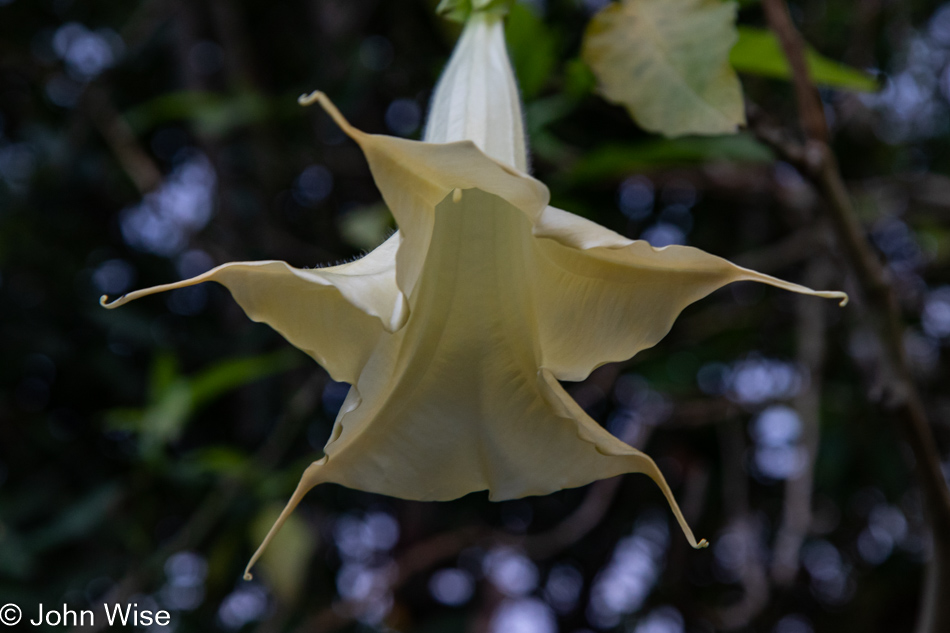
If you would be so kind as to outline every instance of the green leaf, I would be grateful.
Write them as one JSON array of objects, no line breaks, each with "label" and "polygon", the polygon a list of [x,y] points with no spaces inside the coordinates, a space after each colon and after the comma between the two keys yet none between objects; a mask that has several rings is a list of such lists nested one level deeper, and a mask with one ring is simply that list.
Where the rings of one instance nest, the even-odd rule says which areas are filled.
[{"label": "green leaf", "polygon": [[194,408],[189,386],[186,380],[180,378],[167,387],[156,401],[152,402],[146,409],[142,418],[140,446],[143,454],[151,459],[157,457],[159,449],[169,442],[176,440],[179,436]]},{"label": "green leaf", "polygon": [[556,65],[556,38],[543,21],[532,9],[523,4],[514,4],[511,9],[506,22],[506,40],[513,65],[524,100],[529,100],[535,97],[546,84]]},{"label": "green leaf", "polygon": [[188,460],[193,462],[201,472],[222,475],[232,475],[240,473],[242,469],[246,467],[250,460],[249,456],[244,452],[228,446],[214,446],[197,450],[190,454]]},{"label": "green leaf", "polygon": [[142,427],[143,410],[139,408],[114,408],[106,412],[104,420],[105,427],[110,430],[128,432],[140,432]]},{"label": "green leaf", "polygon": [[282,350],[275,353],[253,357],[225,360],[200,373],[191,380],[190,388],[193,408],[197,408],[231,390],[269,375],[283,371],[300,364],[302,357],[296,350]]},{"label": "green leaf", "polygon": [[571,97],[578,98],[586,96],[591,93],[596,89],[596,79],[589,67],[581,58],[576,58],[566,62],[564,70],[564,92]]},{"label": "green leaf", "polygon": [[182,376],[179,372],[177,361],[172,355],[165,353],[158,355],[153,363],[148,402],[143,409],[119,408],[108,411],[105,416],[105,423],[108,428],[140,433],[140,448],[143,455],[151,460],[159,458],[162,447],[178,438],[195,411],[212,400],[231,390],[269,375],[283,371],[299,364],[304,357],[294,350],[283,350],[275,353],[258,356],[225,360],[192,377]]},{"label": "green leaf", "polygon": [[[730,62],[735,69],[740,72],[782,79],[791,79],[791,73],[784,53],[776,37],[768,30],[745,26],[738,27],[739,39],[730,54]],[[878,81],[867,73],[826,58],[809,46],[806,51],[806,57],[812,80],[819,85],[865,92],[873,92],[880,88]]]},{"label": "green leaf", "polygon": [[13,531],[12,527],[3,524],[0,534],[0,575],[15,579],[21,579],[33,573],[36,565],[35,555],[28,548],[22,536]]},{"label": "green leaf", "polygon": [[55,516],[48,524],[34,531],[26,541],[30,550],[37,552],[86,536],[102,522],[118,500],[120,493],[120,485],[111,483],[99,487]]},{"label": "green leaf", "polygon": [[392,234],[394,221],[388,208],[384,203],[380,203],[363,206],[348,210],[339,217],[338,225],[341,236],[347,244],[366,251],[372,250],[382,243],[388,236]]},{"label": "green leaf", "polygon": [[592,19],[587,28],[582,46],[582,56],[597,77],[601,94],[610,101],[623,105],[642,128],[672,137],[692,134],[715,135],[735,132],[745,121],[741,85],[729,62],[729,52],[738,37],[735,29],[736,3],[716,0],[626,0],[607,6]]},{"label": "green leaf", "polygon": [[167,122],[184,120],[192,122],[198,132],[214,136],[224,136],[233,130],[264,119],[269,115],[271,108],[266,98],[261,95],[249,92],[230,95],[198,91],[181,91],[162,95],[136,107],[125,113],[125,117],[131,127],[140,134]]},{"label": "green leaf", "polygon": [[558,94],[535,100],[526,105],[524,110],[526,126],[532,146],[533,153],[547,161],[556,163],[570,161],[573,153],[568,145],[559,139],[548,130],[549,125],[567,116],[576,108],[577,102],[575,98],[562,94]]},{"label": "green leaf", "polygon": [[634,172],[667,167],[714,162],[769,163],[774,158],[770,150],[748,133],[740,134],[715,137],[686,137],[675,139],[655,139],[635,144],[609,145],[590,151],[574,165],[570,175],[575,182],[582,182],[615,179]]},{"label": "green leaf", "polygon": [[149,396],[151,400],[156,400],[162,397],[162,396],[180,376],[180,371],[177,358],[172,354],[166,351],[158,353],[154,359],[150,369]]},{"label": "green leaf", "polygon": [[569,115],[576,108],[576,100],[563,95],[555,95],[537,100],[525,106],[525,116],[529,137],[533,139],[535,135],[551,124]]}]

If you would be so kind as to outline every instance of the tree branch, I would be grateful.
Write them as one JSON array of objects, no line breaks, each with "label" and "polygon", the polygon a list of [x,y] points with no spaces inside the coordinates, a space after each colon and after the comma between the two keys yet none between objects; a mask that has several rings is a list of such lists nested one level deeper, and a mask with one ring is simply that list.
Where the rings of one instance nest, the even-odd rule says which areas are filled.
[{"label": "tree branch", "polygon": [[[911,374],[903,345],[904,331],[898,300],[889,274],[866,239],[835,157],[828,145],[826,123],[817,128],[816,92],[808,74],[801,37],[792,23],[784,0],[762,0],[769,25],[780,41],[793,72],[800,122],[808,140],[804,146],[788,140],[782,132],[764,124],[758,115],[754,128],[759,138],[773,147],[782,158],[795,165],[816,187],[823,197],[838,238],[867,303],[868,314],[881,345],[882,387],[874,395],[883,408],[894,416],[914,454],[914,465],[930,522],[934,541],[934,555],[928,575],[927,594],[950,595],[950,490],[942,472],[939,454],[923,400]],[[919,633],[950,631],[950,601],[925,600],[918,628]]]},{"label": "tree branch", "polygon": [[805,54],[805,47],[802,37],[794,25],[785,0],[763,0],[763,8],[768,24],[779,40],[792,72],[793,82],[802,128],[807,138],[823,142],[828,141],[828,131],[823,106],[818,92],[811,79]]},{"label": "tree branch", "polygon": [[100,133],[126,173],[142,195],[156,188],[162,180],[161,172],[141,145],[129,125],[111,102],[103,89],[91,85],[86,91],[82,100],[83,110]]}]

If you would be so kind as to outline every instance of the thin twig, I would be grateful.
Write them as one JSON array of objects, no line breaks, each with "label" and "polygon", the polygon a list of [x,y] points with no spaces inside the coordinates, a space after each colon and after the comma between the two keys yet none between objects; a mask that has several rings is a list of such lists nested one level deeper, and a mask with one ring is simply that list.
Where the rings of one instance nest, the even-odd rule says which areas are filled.
[{"label": "thin twig", "polygon": [[816,251],[818,246],[813,226],[807,226],[798,230],[781,240],[756,249],[744,252],[730,260],[739,265],[769,274],[776,274],[780,271],[789,269],[812,257]]},{"label": "thin twig", "polygon": [[591,532],[599,524],[614,501],[622,481],[621,476],[599,481],[591,485],[582,503],[564,520],[548,531],[533,536],[527,540],[526,544],[529,555],[534,559],[548,559],[575,543]]},{"label": "thin twig", "polygon": [[163,178],[161,172],[149,155],[141,146],[131,128],[109,99],[104,90],[95,86],[90,86],[85,92],[82,101],[83,109],[100,133],[126,173],[139,191],[143,195],[156,188]]},{"label": "thin twig", "polygon": [[804,41],[794,25],[785,0],[763,0],[763,8],[767,21],[780,42],[792,72],[793,83],[802,127],[807,138],[827,143],[828,137],[828,129],[820,96],[811,79],[806,58]]}]

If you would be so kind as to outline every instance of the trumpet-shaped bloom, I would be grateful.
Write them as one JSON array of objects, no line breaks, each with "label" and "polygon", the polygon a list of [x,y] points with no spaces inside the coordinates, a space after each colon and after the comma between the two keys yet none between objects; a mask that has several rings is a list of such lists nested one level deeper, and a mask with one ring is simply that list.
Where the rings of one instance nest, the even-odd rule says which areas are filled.
[{"label": "trumpet-shaped bloom", "polygon": [[373,176],[400,230],[361,260],[307,271],[276,261],[228,263],[192,279],[134,292],[106,306],[115,307],[142,296],[212,280],[224,284],[251,319],[267,323],[324,367],[334,379],[352,384],[321,458],[306,470],[291,501],[251,563],[308,490],[323,482],[414,500],[447,500],[486,489],[494,501],[545,494],[628,472],[646,473],[660,486],[692,546],[698,546],[661,474],[651,458],[613,436],[584,413],[557,382],[582,380],[598,365],[627,359],[660,341],[684,307],[730,282],[751,280],[806,294],[843,298],[840,292],[818,292],[740,267],[694,248],[675,246],[656,249],[549,205],[548,189],[528,174],[520,103],[498,15],[476,12],[469,20],[435,93],[423,142],[367,134],[352,127],[321,92],[300,99],[303,104],[318,101],[365,154]]}]

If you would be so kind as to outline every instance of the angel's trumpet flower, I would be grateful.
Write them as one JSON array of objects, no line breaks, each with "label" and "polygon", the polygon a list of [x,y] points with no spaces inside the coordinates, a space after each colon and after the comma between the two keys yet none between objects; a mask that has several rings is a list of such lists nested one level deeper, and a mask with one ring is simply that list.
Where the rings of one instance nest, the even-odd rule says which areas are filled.
[{"label": "angel's trumpet flower", "polygon": [[756,281],[799,293],[846,300],[842,293],[816,291],[749,270],[692,247],[673,246],[657,249],[550,206],[547,188],[528,174],[520,101],[504,42],[502,17],[493,12],[473,12],[436,90],[423,142],[363,133],[350,125],[322,92],[300,98],[301,104],[319,103],[364,153],[382,195],[400,230],[364,258],[329,268],[300,270],[278,261],[228,263],[192,279],[134,292],[105,305],[113,308],[143,296],[208,281],[224,284],[251,319],[267,323],[324,367],[335,380],[352,384],[320,459],[307,468],[286,508],[248,566],[248,570],[306,492],[322,481],[413,500],[448,500],[485,489],[497,501],[547,493],[630,472],[646,473],[660,486],[692,547],[699,547],[653,459],[614,437],[571,400],[558,381],[580,381],[602,363],[625,360],[660,341],[684,307],[730,282]]}]

